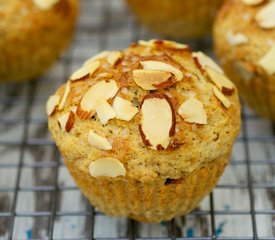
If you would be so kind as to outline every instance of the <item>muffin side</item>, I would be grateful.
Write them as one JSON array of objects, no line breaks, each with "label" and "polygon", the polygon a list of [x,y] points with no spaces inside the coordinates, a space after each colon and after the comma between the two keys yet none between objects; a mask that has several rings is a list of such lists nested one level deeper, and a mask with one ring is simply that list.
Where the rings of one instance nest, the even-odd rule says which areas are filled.
[{"label": "muffin side", "polygon": [[275,121],[275,75],[267,72],[260,63],[266,54],[274,48],[275,34],[275,28],[266,29],[260,26],[256,19],[260,11],[271,3],[271,1],[264,1],[257,5],[248,5],[240,0],[228,0],[221,9],[216,20],[214,27],[214,43],[216,53],[227,75],[236,83],[241,95],[247,104],[259,114]]},{"label": "muffin side", "polygon": [[21,1],[15,0],[0,2],[0,15],[2,18],[0,25],[1,38],[0,43],[1,54],[0,63],[0,82],[15,81],[19,82],[34,79],[48,69],[52,64],[60,55],[64,49],[68,46],[74,31],[78,13],[79,3],[75,0],[60,0],[50,8],[45,10],[40,9],[32,0],[25,0]]}]

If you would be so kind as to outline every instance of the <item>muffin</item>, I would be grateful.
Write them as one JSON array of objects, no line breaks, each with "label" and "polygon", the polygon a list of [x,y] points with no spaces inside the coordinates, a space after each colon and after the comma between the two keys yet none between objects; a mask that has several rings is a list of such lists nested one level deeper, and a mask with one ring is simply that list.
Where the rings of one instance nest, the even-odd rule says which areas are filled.
[{"label": "muffin", "polygon": [[46,106],[49,130],[63,157],[68,170],[78,186],[93,205],[110,216],[126,216],[144,222],[158,222],[171,219],[176,216],[186,214],[196,207],[202,198],[210,192],[217,182],[229,160],[233,144],[240,130],[240,109],[237,90],[231,81],[226,78],[218,65],[201,52],[192,53],[187,45],[161,40],[150,40],[133,44],[124,51],[105,51],[86,61],[82,67],[71,75],[68,82],[60,87],[48,100]]},{"label": "muffin", "polygon": [[78,0],[51,0],[47,1],[39,0],[0,0],[0,53],[0,82],[16,81],[20,82],[33,79],[40,75],[49,68],[54,61],[60,56],[64,48],[68,46],[75,28],[79,4]]},{"label": "muffin", "polygon": [[217,10],[222,3],[223,0],[170,0],[169,1],[165,0],[126,0],[139,21],[150,29],[155,32],[169,37],[180,38],[196,38],[205,36],[211,32],[214,18]]},{"label": "muffin", "polygon": [[253,0],[227,0],[216,18],[214,29],[214,40],[216,53],[226,73],[236,84],[245,102],[259,114],[270,118],[275,121],[275,30],[275,1]]}]

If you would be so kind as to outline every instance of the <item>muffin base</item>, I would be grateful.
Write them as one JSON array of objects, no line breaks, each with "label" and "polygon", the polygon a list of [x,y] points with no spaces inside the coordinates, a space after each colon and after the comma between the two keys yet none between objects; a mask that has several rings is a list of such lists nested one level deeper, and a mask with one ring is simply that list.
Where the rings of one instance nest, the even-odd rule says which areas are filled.
[{"label": "muffin base", "polygon": [[65,162],[70,172],[76,183],[94,207],[98,207],[101,211],[110,216],[118,216],[129,217],[136,220],[149,223],[158,222],[165,220],[170,220],[176,216],[185,215],[194,209],[202,199],[202,198],[208,194],[216,184],[224,170],[225,166],[227,165],[230,153],[223,158],[212,162],[191,173],[186,173],[181,179],[172,181],[162,180],[146,183],[123,177],[117,177],[116,179],[105,177],[101,177],[97,178],[91,177],[89,173],[80,172],[70,162],[66,161]]}]

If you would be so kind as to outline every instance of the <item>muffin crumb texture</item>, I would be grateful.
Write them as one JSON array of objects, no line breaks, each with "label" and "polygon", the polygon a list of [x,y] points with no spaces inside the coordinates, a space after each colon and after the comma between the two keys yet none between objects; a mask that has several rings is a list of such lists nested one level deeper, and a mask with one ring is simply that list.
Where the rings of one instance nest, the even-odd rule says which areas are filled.
[{"label": "muffin crumb texture", "polygon": [[[69,81],[58,89],[55,94],[49,97],[46,108],[49,119],[49,128],[53,138],[62,154],[71,174],[91,203],[110,215],[128,216],[141,221],[150,222],[157,222],[170,219],[177,215],[182,215],[192,210],[205,195],[209,193],[217,181],[229,159],[233,143],[239,132],[240,126],[240,110],[236,87],[224,74],[222,69],[212,60],[201,52],[193,53],[187,45],[163,40],[149,40],[133,44],[124,51],[104,51],[89,59],[71,75]],[[168,208],[165,204],[171,200],[176,204]]]},{"label": "muffin crumb texture", "polygon": [[227,0],[221,9],[214,25],[214,40],[215,50],[225,72],[237,86],[241,95],[249,106],[261,115],[269,118],[274,121],[275,117],[275,51],[275,1],[269,0]]}]

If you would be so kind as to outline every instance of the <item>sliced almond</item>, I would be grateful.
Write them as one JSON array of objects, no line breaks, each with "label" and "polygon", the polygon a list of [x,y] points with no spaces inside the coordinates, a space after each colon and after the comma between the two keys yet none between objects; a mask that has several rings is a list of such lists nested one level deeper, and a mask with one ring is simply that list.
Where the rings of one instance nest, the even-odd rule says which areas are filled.
[{"label": "sliced almond", "polygon": [[96,147],[97,148],[104,150],[110,150],[112,149],[112,145],[111,144],[107,139],[107,138],[101,136],[96,133],[92,130],[90,130],[88,136],[88,141],[91,145]]},{"label": "sliced almond", "polygon": [[100,66],[101,65],[100,61],[92,61],[92,62],[84,66],[76,71],[71,75],[70,80],[73,81],[81,80],[87,77],[91,77],[94,73]]},{"label": "sliced almond", "polygon": [[223,94],[217,87],[213,86],[213,91],[215,95],[227,109],[228,108],[231,106],[231,103]]},{"label": "sliced almond", "polygon": [[275,1],[272,1],[266,5],[260,10],[258,12],[256,16],[256,20],[259,26],[265,29],[270,29],[275,28]]},{"label": "sliced almond", "polygon": [[121,51],[113,51],[109,53],[107,58],[107,62],[111,65],[114,66],[123,56],[123,55]]},{"label": "sliced almond", "polygon": [[92,86],[89,89],[84,95],[81,100],[77,110],[77,114],[81,119],[85,119],[90,117],[93,115],[95,108],[95,103],[100,99],[108,100],[114,97],[119,89],[116,82],[113,80],[109,80],[111,81],[100,81],[96,83]]},{"label": "sliced almond", "polygon": [[70,109],[74,114],[76,114],[77,108],[77,106],[71,106]]},{"label": "sliced almond", "polygon": [[248,43],[248,37],[241,33],[235,33],[235,34],[231,31],[230,30],[227,34],[227,39],[228,43],[232,46],[238,46],[243,44]]},{"label": "sliced almond", "polygon": [[139,127],[140,133],[143,141],[145,145],[153,149],[158,150],[162,150],[167,148],[170,142],[170,137],[175,134],[175,111],[171,101],[167,95],[159,93],[153,93],[145,96],[141,104],[141,123]]},{"label": "sliced almond", "polygon": [[173,41],[165,40],[152,39],[147,41],[141,40],[138,42],[139,44],[140,45],[148,47],[154,47],[158,44],[163,44],[163,46],[168,47],[166,48],[177,49],[188,49],[189,47],[188,45],[179,43]]},{"label": "sliced almond", "polygon": [[[270,75],[273,75],[275,72],[275,44],[258,62],[261,67]],[[275,12],[274,13],[275,15]]]},{"label": "sliced almond", "polygon": [[61,110],[64,108],[66,101],[69,95],[71,89],[70,82],[69,80],[66,85],[64,93],[60,103],[58,109]]},{"label": "sliced almond", "polygon": [[143,67],[144,70],[157,70],[166,71],[171,73],[176,76],[175,77],[177,81],[181,81],[183,79],[183,75],[182,71],[175,67],[169,64],[163,62],[157,61],[152,61],[148,60],[150,61],[140,61],[140,63]]},{"label": "sliced almond", "polygon": [[65,114],[58,118],[58,124],[60,128],[63,132],[67,131],[68,132],[71,130],[74,124],[75,120],[75,116],[73,112],[71,111],[70,111],[66,113]]},{"label": "sliced almond", "polygon": [[201,70],[205,70],[205,67],[208,66],[212,68],[218,72],[223,73],[223,71],[218,64],[217,64],[209,57],[202,52],[198,51],[200,52],[196,52],[192,53],[192,56],[197,64],[198,64]]},{"label": "sliced almond", "polygon": [[221,91],[225,94],[232,94],[234,91],[235,87],[233,83],[223,74],[220,73],[216,71],[210,67],[206,66],[205,70],[206,70],[207,73],[212,81],[218,88]]},{"label": "sliced almond", "polygon": [[48,116],[50,116],[54,113],[57,108],[58,105],[60,101],[60,99],[59,95],[54,95],[50,96],[46,104],[46,112]]},{"label": "sliced almond", "polygon": [[134,106],[133,106],[131,102],[120,97],[116,97],[114,100],[113,104],[113,108],[116,113],[116,118],[121,120],[130,121],[138,112],[138,108]]},{"label": "sliced almond", "polygon": [[170,72],[159,70],[143,70],[139,69],[133,71],[133,78],[136,84],[145,90],[155,90],[158,88],[169,87],[175,83],[172,78],[172,74]]},{"label": "sliced almond", "polygon": [[95,104],[95,110],[97,114],[99,119],[102,124],[103,125],[107,124],[109,120],[114,118],[116,117],[116,113],[112,107],[107,101],[108,100],[103,99],[99,99]]},{"label": "sliced almond", "polygon": [[101,52],[96,55],[95,55],[92,57],[86,60],[83,65],[84,66],[90,65],[91,63],[97,60],[104,58],[106,58],[110,52],[111,51],[103,51]]},{"label": "sliced almond", "polygon": [[193,97],[192,97],[188,99],[188,100],[181,104],[178,111],[179,115],[185,120],[185,122],[191,123],[202,124],[206,124],[207,122],[207,116],[202,102]]},{"label": "sliced almond", "polygon": [[34,4],[41,10],[47,10],[51,9],[54,5],[58,3],[61,0],[45,0],[47,1],[43,0],[33,0]]},{"label": "sliced almond", "polygon": [[110,177],[125,176],[126,172],[126,170],[122,163],[118,160],[117,159],[108,157],[109,158],[100,158],[92,162],[89,166],[89,171],[91,175],[91,176],[96,177],[102,177],[100,176]]},{"label": "sliced almond", "polygon": [[253,6],[258,5],[264,2],[266,0],[242,0],[242,1],[244,4]]}]

